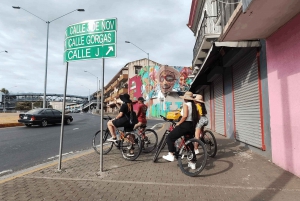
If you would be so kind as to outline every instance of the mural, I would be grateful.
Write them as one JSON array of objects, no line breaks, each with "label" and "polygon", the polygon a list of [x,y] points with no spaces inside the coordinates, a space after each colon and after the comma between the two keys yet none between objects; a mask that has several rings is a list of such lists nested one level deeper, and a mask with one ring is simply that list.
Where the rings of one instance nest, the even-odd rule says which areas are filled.
[{"label": "mural", "polygon": [[[180,108],[182,102],[179,97],[179,93],[184,92],[188,90],[192,81],[192,79],[188,77],[192,72],[192,67],[173,66],[175,67],[164,65],[166,66],[145,66],[140,70],[139,74],[129,79],[128,88],[129,86],[129,94],[134,102],[138,97],[142,96],[146,101],[147,106],[151,116],[157,117],[160,115],[165,115],[170,109],[172,105],[173,109]],[[169,101],[170,98],[173,101]],[[174,93],[171,92],[178,92]]]}]

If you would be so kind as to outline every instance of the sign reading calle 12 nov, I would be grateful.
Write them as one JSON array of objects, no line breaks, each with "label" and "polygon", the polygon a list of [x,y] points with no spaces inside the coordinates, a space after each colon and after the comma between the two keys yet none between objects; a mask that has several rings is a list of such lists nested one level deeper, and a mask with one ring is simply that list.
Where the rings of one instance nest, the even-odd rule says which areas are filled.
[{"label": "sign reading calle 12 nov", "polygon": [[109,19],[91,20],[71,25],[66,29],[64,50],[64,61],[67,62],[72,61],[94,59],[105,58],[116,57],[116,42],[117,18],[111,18]]}]

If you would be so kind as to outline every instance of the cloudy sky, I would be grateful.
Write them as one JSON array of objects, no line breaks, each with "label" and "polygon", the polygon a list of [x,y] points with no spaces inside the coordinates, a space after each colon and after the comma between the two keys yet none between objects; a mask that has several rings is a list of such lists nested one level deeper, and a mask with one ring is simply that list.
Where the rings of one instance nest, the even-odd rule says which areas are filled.
[{"label": "cloudy sky", "polygon": [[[105,85],[126,63],[144,58],[148,55],[131,44],[124,43],[128,40],[149,53],[150,59],[162,64],[181,66],[191,66],[192,60],[192,52],[195,41],[193,34],[187,27],[191,3],[192,0],[109,0],[105,1],[93,0],[84,1],[80,0],[49,0],[45,1],[37,0],[0,0],[0,52],[5,50],[9,53],[0,53],[0,88],[7,88],[11,93],[25,92],[44,93],[44,86],[46,47],[47,23],[25,11],[26,10],[46,21],[50,21],[76,9],[83,8],[86,12],[74,12],[50,23],[49,36],[47,93],[64,93],[65,67],[63,60],[65,29],[71,24],[87,20],[113,18],[117,18],[118,23],[117,32],[117,58],[105,59],[105,73],[104,77]],[[69,68],[67,94],[88,96],[88,87],[91,92],[96,90],[97,78],[88,73],[84,73],[84,69],[101,78],[102,68],[102,59],[96,60],[69,62]],[[12,9],[12,6],[19,6],[25,10]]]}]

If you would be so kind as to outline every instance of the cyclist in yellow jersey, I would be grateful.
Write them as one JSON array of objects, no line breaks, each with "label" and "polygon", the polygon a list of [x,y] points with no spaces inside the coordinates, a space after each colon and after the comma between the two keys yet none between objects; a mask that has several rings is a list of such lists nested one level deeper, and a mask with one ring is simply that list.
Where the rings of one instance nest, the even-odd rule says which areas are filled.
[{"label": "cyclist in yellow jersey", "polygon": [[[197,123],[195,131],[195,137],[196,139],[200,139],[201,135],[203,132],[204,126],[208,125],[208,118],[206,116],[207,112],[203,99],[202,95],[197,95],[194,100],[199,114],[200,116],[199,122]],[[198,145],[199,144],[195,144],[195,154],[199,154]]]}]

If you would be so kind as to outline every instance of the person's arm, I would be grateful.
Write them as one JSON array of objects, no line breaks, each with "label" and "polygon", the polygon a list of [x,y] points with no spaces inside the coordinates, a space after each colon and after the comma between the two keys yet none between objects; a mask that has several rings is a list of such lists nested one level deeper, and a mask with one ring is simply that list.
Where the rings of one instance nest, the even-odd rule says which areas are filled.
[{"label": "person's arm", "polygon": [[189,107],[185,104],[183,104],[183,115],[181,119],[176,125],[177,126],[184,122],[187,118],[188,116],[188,111],[189,113],[188,108]]}]

